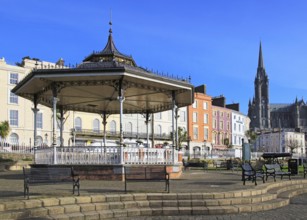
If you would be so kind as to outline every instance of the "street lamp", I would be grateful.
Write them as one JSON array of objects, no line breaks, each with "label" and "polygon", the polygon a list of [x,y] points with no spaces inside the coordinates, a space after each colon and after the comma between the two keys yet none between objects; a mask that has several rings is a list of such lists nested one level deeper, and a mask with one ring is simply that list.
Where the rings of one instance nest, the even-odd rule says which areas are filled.
[{"label": "street lamp", "polygon": [[188,146],[188,150],[187,148],[189,154],[188,154],[190,157],[190,148],[191,136],[188,136],[187,142]]},{"label": "street lamp", "polygon": [[45,133],[45,143],[47,147],[48,145],[48,135],[49,134]]},{"label": "street lamp", "polygon": [[204,146],[203,150],[204,154],[204,158],[206,158],[206,153],[205,152],[206,148],[206,144],[207,142],[205,138],[204,142]]}]

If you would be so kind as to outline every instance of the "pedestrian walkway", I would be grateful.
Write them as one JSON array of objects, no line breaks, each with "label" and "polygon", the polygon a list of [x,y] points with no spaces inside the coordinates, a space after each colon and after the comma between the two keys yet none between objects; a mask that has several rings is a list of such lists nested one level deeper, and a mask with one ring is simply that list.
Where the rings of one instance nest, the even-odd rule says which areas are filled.
[{"label": "pedestrian walkway", "polygon": [[[252,189],[256,187],[252,182],[247,182],[246,186],[243,186],[241,180],[241,173],[238,171],[228,171],[224,170],[212,171],[205,171],[201,169],[193,169],[184,172],[179,179],[174,179],[170,181],[170,192],[175,193],[213,192],[221,192],[238,190],[247,189]],[[4,172],[0,172],[0,200],[23,199],[23,176],[22,171],[8,171]],[[124,193],[124,182],[120,181],[87,180],[86,180],[81,180],[80,193],[81,195],[102,194],[109,194]],[[64,184],[62,185],[34,186],[29,190],[31,190],[30,194],[32,198],[50,196],[69,196],[72,188],[69,184]],[[164,186],[164,182],[135,182],[131,183],[128,183],[128,190],[131,192],[146,193],[163,192]],[[259,183],[260,186],[263,183]]]},{"label": "pedestrian walkway", "polygon": [[[228,171],[224,170],[214,171],[205,171],[201,169],[192,169],[183,173],[180,179],[171,180],[170,187],[171,194],[164,193],[164,183],[151,182],[141,183],[130,183],[128,190],[128,194],[132,195],[136,193],[143,194],[158,200],[159,196],[172,198],[174,195],[183,199],[188,193],[192,197],[198,198],[198,195],[214,195],[213,199],[207,201],[206,205],[213,202],[220,203],[222,202],[232,204],[236,201],[238,205],[232,205],[232,207],[238,207],[243,210],[244,206],[238,204],[245,201],[252,200],[258,198],[248,199],[248,192],[263,192],[275,184],[275,189],[272,188],[269,197],[275,198],[273,194],[279,193],[282,194],[281,190],[276,186],[280,183],[291,184],[285,187],[291,192],[280,197],[286,198],[295,191],[290,189],[290,185],[300,185],[296,183],[307,184],[303,179],[301,175],[294,176],[292,181],[277,179],[276,185],[271,177],[265,184],[259,181],[257,187],[251,182],[247,182],[244,187],[241,180],[241,173],[238,171]],[[183,214],[175,216],[162,216],[157,215],[157,208],[155,216],[134,216],[132,217],[118,216],[119,219],[137,219],[135,220],[155,219],[245,219],[304,219],[307,213],[307,199],[303,196],[298,196],[290,200],[293,204],[272,210],[267,211],[263,211],[266,205],[263,205],[260,211],[250,211],[245,213],[221,215],[209,208],[210,215],[192,215]],[[6,202],[20,204],[20,202],[26,204],[27,200],[23,198],[23,176],[21,171],[8,171],[4,172],[0,172],[0,204],[5,204]],[[119,195],[124,196],[124,183],[120,181],[81,180],[81,196],[80,201],[96,195],[105,195],[106,198],[115,198]],[[30,202],[47,199],[54,198],[72,197],[71,192],[72,186],[67,183],[62,185],[49,185],[35,186],[30,189]],[[197,210],[196,203],[200,203],[200,200],[191,201],[191,211]],[[227,196],[241,194],[232,198],[222,200]],[[267,204],[267,208],[274,208],[269,200]],[[170,213],[176,213],[171,211],[171,207],[168,207]],[[263,202],[266,195],[261,196]],[[169,200],[170,205],[175,201]],[[188,201],[181,201],[182,204]],[[178,205],[181,200],[177,200]],[[260,205],[255,204],[255,208]],[[113,211],[114,216],[117,211]],[[149,203],[153,202],[148,199]],[[228,211],[224,206],[224,210]],[[204,211],[199,209],[198,211]]]}]

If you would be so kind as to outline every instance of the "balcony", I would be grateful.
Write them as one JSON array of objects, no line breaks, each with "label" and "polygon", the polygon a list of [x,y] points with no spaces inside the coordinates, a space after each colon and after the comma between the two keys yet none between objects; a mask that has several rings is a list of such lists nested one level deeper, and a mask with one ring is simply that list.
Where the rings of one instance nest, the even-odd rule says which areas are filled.
[{"label": "balcony", "polygon": [[[71,135],[74,135],[74,131],[76,136],[76,137],[91,138],[103,138],[104,136],[104,132],[101,130],[84,129],[78,130],[71,129]],[[147,133],[127,132],[123,132],[123,136],[124,138],[139,139],[146,139],[147,137]],[[154,139],[157,140],[162,140],[164,141],[171,140],[171,135],[169,134],[164,134],[154,134]],[[115,139],[120,137],[120,132],[118,131],[106,131],[106,137],[110,139]],[[152,134],[149,134],[149,138],[151,139],[152,138]]]}]

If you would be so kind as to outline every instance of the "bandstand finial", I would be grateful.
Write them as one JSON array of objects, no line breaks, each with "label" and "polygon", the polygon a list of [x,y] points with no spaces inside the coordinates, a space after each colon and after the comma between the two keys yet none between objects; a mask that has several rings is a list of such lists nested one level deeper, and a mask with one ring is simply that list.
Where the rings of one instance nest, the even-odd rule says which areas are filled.
[{"label": "bandstand finial", "polygon": [[110,8],[110,19],[109,24],[110,26],[109,33],[112,34],[112,11]]}]

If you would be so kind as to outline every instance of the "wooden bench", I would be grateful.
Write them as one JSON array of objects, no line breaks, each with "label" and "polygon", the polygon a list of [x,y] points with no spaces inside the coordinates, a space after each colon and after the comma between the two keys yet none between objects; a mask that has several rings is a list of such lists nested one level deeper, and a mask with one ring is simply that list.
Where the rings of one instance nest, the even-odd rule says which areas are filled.
[{"label": "wooden bench", "polygon": [[263,170],[258,170],[258,171],[253,168],[250,163],[245,163],[241,165],[242,171],[242,177],[243,185],[245,185],[246,180],[252,180],[257,186],[257,178],[261,178],[263,182],[264,183],[265,183],[264,176],[265,178]]},{"label": "wooden bench", "polygon": [[166,166],[126,166],[124,167],[125,187],[125,192],[127,192],[127,182],[140,182],[161,181],[165,181],[165,191],[170,192],[169,179],[169,175],[166,170]]},{"label": "wooden bench", "polygon": [[291,172],[285,171],[282,170],[281,165],[276,163],[277,164],[266,164],[264,165],[265,169],[266,181],[270,175],[271,176],[274,178],[274,182],[276,182],[276,176],[281,176],[281,179],[283,179],[283,176],[288,176],[290,181],[291,179]]},{"label": "wooden bench", "polygon": [[26,195],[29,200],[29,186],[32,185],[54,184],[71,183],[72,183],[73,187],[73,194],[75,194],[75,189],[77,186],[78,194],[79,196],[80,194],[79,190],[80,186],[79,179],[78,175],[75,174],[73,168],[71,167],[39,167],[41,168],[35,167],[31,167],[33,168],[27,169],[23,168],[24,180],[24,197],[26,197]]}]

